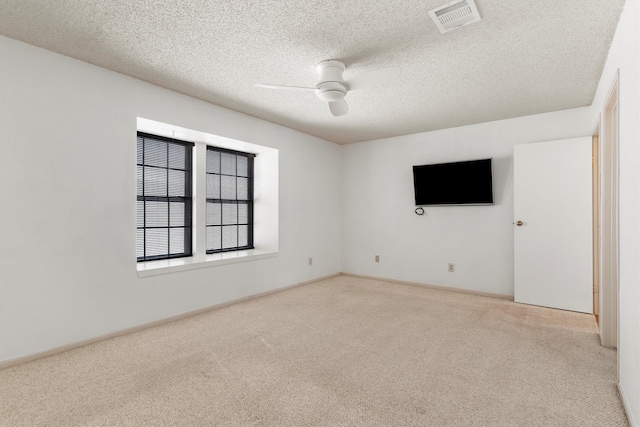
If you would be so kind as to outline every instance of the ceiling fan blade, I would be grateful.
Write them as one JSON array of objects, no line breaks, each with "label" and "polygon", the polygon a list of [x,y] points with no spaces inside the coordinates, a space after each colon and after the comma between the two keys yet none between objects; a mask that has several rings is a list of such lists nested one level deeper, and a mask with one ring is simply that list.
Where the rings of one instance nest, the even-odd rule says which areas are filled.
[{"label": "ceiling fan blade", "polygon": [[345,83],[347,90],[357,90],[365,88],[368,88],[384,84],[393,80],[400,76],[401,70],[399,66],[388,67],[363,73],[348,79]]},{"label": "ceiling fan blade", "polygon": [[329,104],[329,108],[331,112],[334,116],[339,116],[344,115],[348,113],[348,105],[344,99],[341,100],[327,103]]},{"label": "ceiling fan blade", "polygon": [[261,84],[257,83],[259,84],[255,84],[255,86],[263,88],[272,89],[294,90],[297,91],[314,91],[317,89],[315,88],[306,87],[290,86],[283,85],[265,84]]}]

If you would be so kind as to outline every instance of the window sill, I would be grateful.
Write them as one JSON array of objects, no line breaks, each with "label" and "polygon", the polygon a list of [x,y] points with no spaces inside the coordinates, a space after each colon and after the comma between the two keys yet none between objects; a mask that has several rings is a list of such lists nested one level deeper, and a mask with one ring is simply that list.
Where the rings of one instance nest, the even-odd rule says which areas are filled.
[{"label": "window sill", "polygon": [[234,252],[227,252],[197,257],[198,256],[164,260],[143,262],[137,263],[137,273],[139,278],[190,270],[213,267],[223,265],[278,257],[278,251],[259,249],[247,250]]}]

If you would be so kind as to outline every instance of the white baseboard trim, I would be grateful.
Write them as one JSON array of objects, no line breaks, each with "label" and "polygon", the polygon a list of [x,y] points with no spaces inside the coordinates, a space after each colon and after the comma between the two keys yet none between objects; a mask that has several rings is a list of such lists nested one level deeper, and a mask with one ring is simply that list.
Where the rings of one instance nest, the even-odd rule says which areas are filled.
[{"label": "white baseboard trim", "polygon": [[0,370],[50,356],[116,337],[125,335],[168,323],[188,317],[204,313],[221,308],[266,296],[287,290],[335,277],[340,275],[340,272],[310,280],[248,296],[233,300],[209,306],[177,315],[171,316],[140,325],[91,338],[74,342],[57,347],[4,361],[0,361]]},{"label": "white baseboard trim", "polygon": [[627,399],[623,388],[621,384],[619,383],[618,382],[617,387],[620,396],[627,419],[629,423],[630,427],[638,427],[638,425],[635,420],[633,416],[633,414],[628,406],[628,399]]},{"label": "white baseboard trim", "polygon": [[388,282],[406,285],[415,286],[446,291],[469,294],[479,296],[497,298],[512,301],[514,300],[513,296],[501,294],[497,294],[478,291],[464,289],[423,283],[404,281],[395,279],[364,275],[343,272],[339,274],[341,275]]}]

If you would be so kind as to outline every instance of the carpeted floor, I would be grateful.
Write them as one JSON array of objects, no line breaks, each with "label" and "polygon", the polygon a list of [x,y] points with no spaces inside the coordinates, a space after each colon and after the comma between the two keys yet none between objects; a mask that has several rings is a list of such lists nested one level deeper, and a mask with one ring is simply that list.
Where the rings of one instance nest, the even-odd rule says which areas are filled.
[{"label": "carpeted floor", "polygon": [[600,347],[593,316],[516,304],[502,300],[344,276],[340,276],[167,324],[0,371],[0,426],[126,425],[131,426],[494,426],[627,426],[627,422],[616,390],[616,351]]}]

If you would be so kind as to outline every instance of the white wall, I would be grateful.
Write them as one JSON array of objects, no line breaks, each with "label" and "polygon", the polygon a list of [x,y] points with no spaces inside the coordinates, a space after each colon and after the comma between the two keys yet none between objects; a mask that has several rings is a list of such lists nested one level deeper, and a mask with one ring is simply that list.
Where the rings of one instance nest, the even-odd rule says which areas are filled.
[{"label": "white wall", "polygon": [[632,426],[640,425],[640,182],[640,2],[636,0],[627,0],[594,100],[592,123],[594,127],[599,116],[603,111],[612,86],[619,69],[619,237],[620,258],[619,285],[619,337],[618,344],[620,388]]},{"label": "white wall", "polygon": [[[5,361],[219,303],[340,272],[340,230],[341,146],[228,110],[91,65],[0,36],[0,136],[2,143],[0,162],[0,361]],[[135,138],[138,117],[279,149],[279,257],[143,278],[137,276],[135,257]],[[306,262],[311,255],[315,261],[311,267]]]},{"label": "white wall", "polygon": [[[348,145],[344,147],[342,226],[343,231],[342,268],[343,272],[513,296],[513,146],[519,144],[591,135],[590,107],[563,111]],[[425,216],[419,216],[414,213],[412,165],[477,159],[494,158],[494,206],[425,207]],[[447,263],[455,263],[455,273],[447,272]],[[374,263],[374,255],[380,255],[380,263]]]}]

